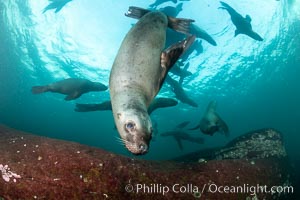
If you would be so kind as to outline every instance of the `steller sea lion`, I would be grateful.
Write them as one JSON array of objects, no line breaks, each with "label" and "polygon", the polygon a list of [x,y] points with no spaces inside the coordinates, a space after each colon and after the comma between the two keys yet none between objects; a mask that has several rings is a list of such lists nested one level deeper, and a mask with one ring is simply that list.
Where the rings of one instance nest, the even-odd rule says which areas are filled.
[{"label": "steller sea lion", "polygon": [[128,11],[125,15],[129,17],[140,19],[136,25],[132,27],[125,37],[115,59],[111,70],[109,82],[110,96],[114,120],[121,138],[127,149],[132,153],[138,155],[144,154],[148,152],[153,130],[151,120],[147,111],[150,104],[159,91],[164,81],[166,75],[169,70],[177,60],[191,44],[196,37],[190,36],[186,39],[164,50],[166,37],[166,30],[168,26],[176,30],[184,33],[188,33],[189,25],[194,20],[184,19],[178,19],[166,16],[163,12],[151,12],[142,8],[130,7]]},{"label": "steller sea lion", "polygon": [[43,13],[44,13],[49,10],[54,9],[55,9],[55,13],[57,13],[68,3],[72,1],[73,0],[48,0],[52,3],[48,3],[50,4],[44,8]]},{"label": "steller sea lion", "polygon": [[195,130],[199,128],[204,134],[211,135],[211,136],[216,132],[220,131],[224,133],[226,135],[224,136],[229,136],[229,130],[227,125],[216,112],[216,101],[211,101],[208,106],[204,115],[200,122],[196,127],[189,129],[190,130]]},{"label": "steller sea lion", "polygon": [[75,78],[69,78],[64,80],[56,82],[55,82],[51,84],[43,86],[33,86],[31,90],[33,94],[37,94],[46,92],[50,92],[59,93],[67,95],[65,99],[66,100],[73,100],[80,97],[82,94],[87,93],[93,91],[104,91],[108,89],[109,88],[101,83],[95,82],[93,82],[85,79]]},{"label": "steller sea lion", "polygon": [[169,131],[161,133],[160,135],[164,137],[168,136],[172,136],[176,141],[180,150],[183,150],[182,140],[184,140],[199,144],[204,144],[204,139],[200,137],[196,137],[192,136],[183,130],[175,130],[173,131]]},{"label": "steller sea lion", "polygon": [[154,9],[158,7],[158,6],[162,4],[170,1],[174,3],[177,3],[177,0],[155,0],[155,2],[149,5],[149,7]]},{"label": "steller sea lion", "polygon": [[177,99],[181,101],[181,102],[189,105],[194,107],[198,107],[198,104],[194,101],[187,95],[185,91],[179,83],[173,79],[168,75],[167,74],[166,82],[171,86],[174,93]]},{"label": "steller sea lion", "polygon": [[263,41],[263,38],[257,33],[252,30],[251,21],[251,19],[249,15],[246,15],[245,19],[244,17],[243,17],[230,6],[227,3],[220,1],[223,7],[220,7],[220,9],[225,9],[230,14],[232,22],[236,26],[235,35],[236,36],[239,34],[243,34],[247,35],[252,38],[258,41]]},{"label": "steller sea lion", "polygon": [[[111,101],[107,101],[97,104],[81,104],[77,103],[76,106],[75,111],[78,112],[84,112],[99,111],[112,110]],[[164,98],[160,97],[162,98],[155,98],[151,103],[148,109],[148,113],[150,116],[152,112],[159,108],[162,108],[175,106],[179,103],[177,101],[171,98]]]}]

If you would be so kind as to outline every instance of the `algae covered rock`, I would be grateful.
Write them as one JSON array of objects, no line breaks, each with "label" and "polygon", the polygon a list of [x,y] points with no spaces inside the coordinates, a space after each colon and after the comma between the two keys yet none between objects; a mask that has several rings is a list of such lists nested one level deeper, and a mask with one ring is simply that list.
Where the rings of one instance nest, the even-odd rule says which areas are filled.
[{"label": "algae covered rock", "polygon": [[[233,141],[223,148],[212,151],[211,157],[219,158],[198,163],[199,155],[195,154],[198,162],[152,161],[148,161],[126,157],[76,143],[52,139],[33,135],[2,126],[0,126],[0,164],[2,168],[0,179],[0,198],[7,199],[114,199],[193,199],[197,198],[204,199],[281,199],[287,196],[286,192],[272,194],[263,192],[256,192],[258,186],[264,186],[268,188],[275,185],[290,186],[290,176],[284,149],[278,148],[275,152],[259,145],[266,144],[258,141],[262,140],[270,142],[270,144],[279,144],[281,136],[267,129],[261,134],[252,134],[243,136]],[[250,147],[246,152],[238,149],[243,149],[246,144],[251,144],[254,148],[255,156],[250,159],[246,157],[253,154]],[[271,143],[272,139],[277,142]]]}]

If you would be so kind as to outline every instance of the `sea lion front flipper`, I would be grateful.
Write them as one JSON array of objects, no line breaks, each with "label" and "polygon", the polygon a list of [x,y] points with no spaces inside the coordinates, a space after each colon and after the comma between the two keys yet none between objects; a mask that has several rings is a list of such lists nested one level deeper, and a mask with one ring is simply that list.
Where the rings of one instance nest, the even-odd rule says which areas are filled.
[{"label": "sea lion front flipper", "polygon": [[217,122],[216,123],[218,127],[219,132],[220,130],[224,133],[226,137],[229,137],[229,129],[227,125],[220,117],[217,113],[215,113],[218,118]]},{"label": "sea lion front flipper", "polygon": [[143,8],[132,6],[130,6],[127,12],[126,14],[125,12],[125,16],[130,17],[135,19],[139,19],[145,15],[146,14],[152,11]]},{"label": "sea lion front flipper", "polygon": [[191,33],[195,35],[196,35],[197,38],[201,38],[208,42],[209,43],[214,46],[217,46],[217,43],[216,42],[207,32],[196,25],[194,24],[192,24],[191,27]]},{"label": "sea lion front flipper", "polygon": [[246,21],[250,23],[252,20],[250,16],[248,15],[246,15],[245,18]]},{"label": "sea lion front flipper", "polygon": [[167,73],[170,69],[176,62],[179,58],[191,45],[194,41],[195,40],[195,36],[190,36],[184,40],[177,43],[171,46],[162,52],[161,56],[161,60],[162,74],[161,82],[160,86],[162,85],[163,81],[165,78]]},{"label": "sea lion front flipper", "polygon": [[249,31],[251,32],[244,33],[253,39],[254,39],[258,41],[263,41],[263,38],[257,33],[253,31]]},{"label": "sea lion front flipper", "polygon": [[236,29],[235,32],[234,38],[235,37],[239,34],[241,34],[240,30],[238,29]]},{"label": "sea lion front flipper", "polygon": [[57,7],[55,11],[55,13],[57,13],[63,8],[63,4],[62,6]]},{"label": "sea lion front flipper", "polygon": [[76,91],[66,96],[65,99],[67,101],[73,100],[81,96],[82,94],[80,92]]}]

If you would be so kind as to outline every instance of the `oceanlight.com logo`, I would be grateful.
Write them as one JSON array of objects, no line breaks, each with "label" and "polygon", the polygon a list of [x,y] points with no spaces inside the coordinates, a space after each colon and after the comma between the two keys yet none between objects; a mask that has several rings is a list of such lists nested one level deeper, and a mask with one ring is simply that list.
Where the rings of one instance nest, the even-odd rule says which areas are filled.
[{"label": "oceanlight.com logo", "polygon": [[207,184],[200,186],[192,184],[188,184],[182,185],[178,183],[171,185],[155,184],[157,183],[149,184],[139,184],[141,183],[134,184],[130,183],[125,186],[126,192],[140,194],[138,193],[149,194],[158,194],[165,195],[170,192],[175,193],[190,194],[197,195],[197,197],[201,197],[201,194],[207,193],[234,194],[250,194],[251,196],[255,196],[260,193],[271,194],[281,193],[286,194],[293,194],[294,190],[293,186],[272,186],[270,187],[266,185],[253,185],[245,184],[237,186],[226,186],[218,185],[213,183]]},{"label": "oceanlight.com logo", "polygon": [[249,194],[254,196],[255,195],[261,193],[269,193],[273,194],[278,193],[290,194],[294,192],[293,186],[273,186],[269,187],[266,185],[261,185],[257,184],[256,186],[252,186],[248,184],[244,184],[239,186],[221,186],[214,184],[209,184],[207,192],[212,193],[222,193],[226,194],[243,193]]}]

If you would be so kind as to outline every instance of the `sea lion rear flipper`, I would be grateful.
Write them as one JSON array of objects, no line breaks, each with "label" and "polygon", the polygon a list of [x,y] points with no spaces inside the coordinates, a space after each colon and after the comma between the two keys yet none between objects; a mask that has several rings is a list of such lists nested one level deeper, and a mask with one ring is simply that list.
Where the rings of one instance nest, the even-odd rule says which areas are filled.
[{"label": "sea lion rear flipper", "polygon": [[74,92],[70,94],[65,97],[65,100],[68,101],[76,99],[82,95],[82,94],[77,91]]},{"label": "sea lion rear flipper", "polygon": [[200,128],[200,124],[199,123],[196,127],[188,129],[189,130],[196,130]]},{"label": "sea lion rear flipper", "polygon": [[176,126],[176,129],[182,129],[187,126],[190,122],[191,121],[185,121],[181,123]]},{"label": "sea lion rear flipper", "polygon": [[195,142],[193,143],[204,144],[204,138],[198,137],[196,137],[191,140],[191,141]]},{"label": "sea lion rear flipper", "polygon": [[127,12],[126,14],[125,12],[125,16],[137,19],[139,19],[145,15],[146,14],[152,11],[138,7],[132,6],[130,6]]},{"label": "sea lion rear flipper", "polygon": [[167,15],[168,19],[168,27],[178,32],[188,35],[190,34],[190,24],[195,21],[191,19],[180,18],[176,18],[168,16]]},{"label": "sea lion rear flipper", "polygon": [[231,11],[237,12],[230,6],[228,6],[230,5],[224,2],[220,1],[220,2],[223,7],[219,7],[219,9],[224,9],[228,11],[229,12],[233,12]]},{"label": "sea lion rear flipper", "polygon": [[78,112],[82,112],[99,111],[112,110],[111,101],[105,101],[105,102],[98,104],[80,104],[76,103],[76,106],[75,111]]},{"label": "sea lion rear flipper", "polygon": [[76,108],[74,110],[77,112],[85,112],[96,111],[100,110],[99,107],[100,104],[80,104],[76,103]]},{"label": "sea lion rear flipper", "polygon": [[175,137],[174,137],[181,151],[182,149],[183,151],[183,146],[181,140],[179,138]]}]

